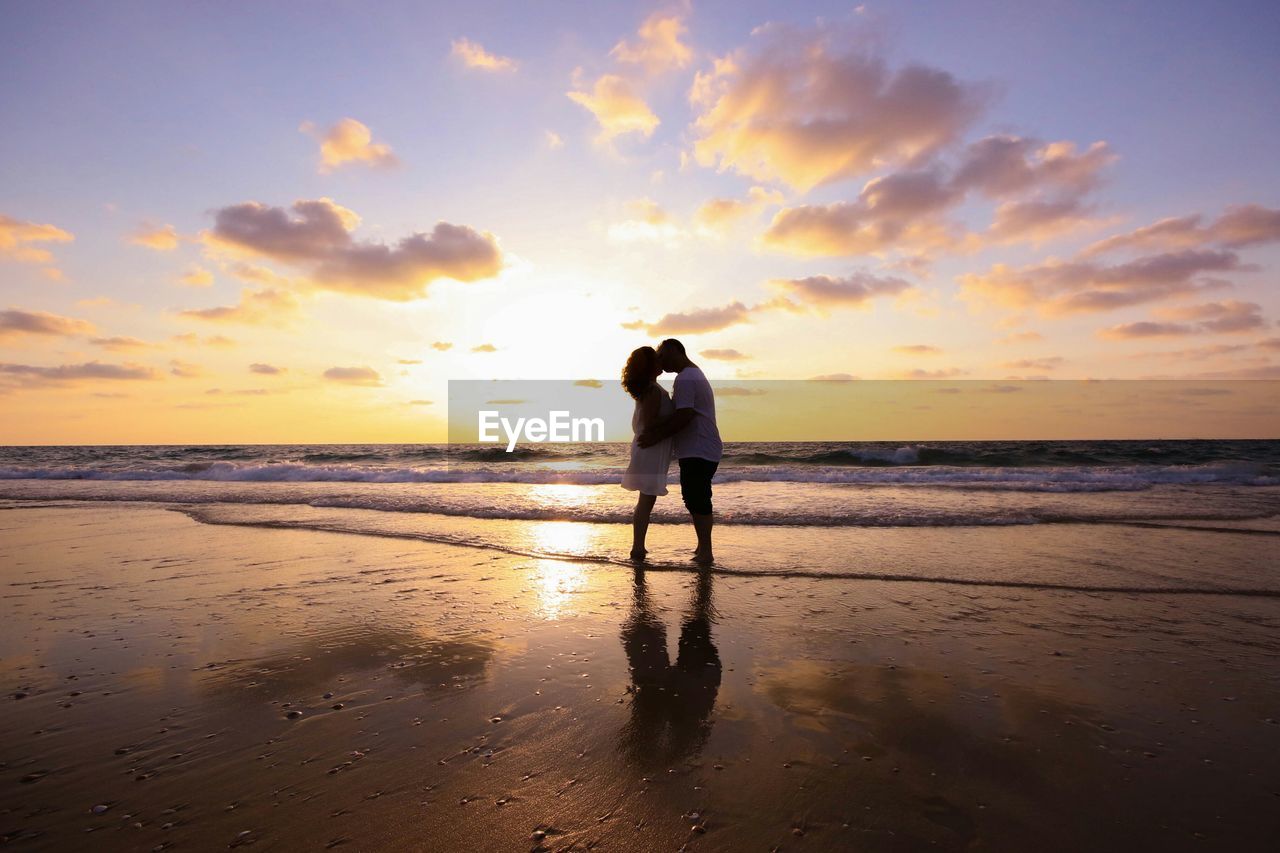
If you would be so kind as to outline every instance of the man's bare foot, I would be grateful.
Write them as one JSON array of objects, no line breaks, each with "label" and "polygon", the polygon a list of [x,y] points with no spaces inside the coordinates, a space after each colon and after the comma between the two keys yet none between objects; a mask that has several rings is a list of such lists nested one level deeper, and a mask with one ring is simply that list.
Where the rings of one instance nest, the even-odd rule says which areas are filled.
[{"label": "man's bare foot", "polygon": [[700,565],[711,565],[714,561],[713,553],[709,552],[695,551],[692,561]]},{"label": "man's bare foot", "polygon": [[633,548],[631,551],[629,556],[632,561],[637,562],[644,562],[648,552],[644,549],[637,549]]}]

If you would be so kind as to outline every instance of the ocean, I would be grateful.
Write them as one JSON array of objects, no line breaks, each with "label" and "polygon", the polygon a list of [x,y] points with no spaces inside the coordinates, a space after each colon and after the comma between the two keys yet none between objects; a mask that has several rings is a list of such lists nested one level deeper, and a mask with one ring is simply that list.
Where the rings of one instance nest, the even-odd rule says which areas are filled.
[{"label": "ocean", "polygon": [[[908,577],[1107,589],[1272,588],[1280,531],[1280,441],[1042,441],[729,443],[715,482],[718,562],[725,571]],[[634,495],[617,486],[628,455],[626,444],[544,445],[507,454],[503,449],[438,445],[313,445],[12,447],[0,449],[0,499],[18,507],[32,501],[123,501],[165,505],[205,523],[282,526],[427,539],[531,555],[616,560],[624,556]],[[984,529],[1056,527],[1066,555],[993,573],[996,559],[972,563],[984,548],[964,538],[965,561],[946,560],[946,543]],[[683,548],[686,520],[673,465],[670,492],[656,503],[653,541]],[[861,556],[874,534],[906,529],[949,531],[923,550],[901,552],[919,539],[887,538],[895,555],[872,567]],[[1151,543],[1116,540],[1117,568],[1071,567],[1073,542],[1099,548],[1123,532],[1146,531]],[[1224,562],[1207,586],[1202,570],[1181,566],[1174,532],[1237,534],[1210,543],[1198,538],[1194,547],[1211,555],[1197,564]],[[1134,577],[1135,547],[1145,564],[1162,559],[1153,552],[1170,547],[1166,571]],[[653,555],[657,565],[680,566],[681,560],[658,549]]]}]

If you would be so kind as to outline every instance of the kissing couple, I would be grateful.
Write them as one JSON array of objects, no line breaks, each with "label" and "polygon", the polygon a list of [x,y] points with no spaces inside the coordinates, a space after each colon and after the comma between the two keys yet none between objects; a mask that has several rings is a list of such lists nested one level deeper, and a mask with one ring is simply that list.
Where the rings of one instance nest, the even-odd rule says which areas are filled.
[{"label": "kissing couple", "polygon": [[[634,434],[629,464],[621,482],[622,488],[639,493],[633,516],[633,543],[630,558],[642,562],[646,556],[645,539],[656,497],[667,494],[667,476],[672,456],[679,461],[681,494],[697,534],[697,548],[692,559],[701,565],[712,564],[712,480],[722,456],[722,443],[717,426],[713,390],[701,369],[688,358],[684,345],[676,339],[666,339],[655,349],[647,345],[632,351],[622,372],[621,385],[635,401],[632,425]],[[676,374],[671,396],[656,379],[665,371]]]}]

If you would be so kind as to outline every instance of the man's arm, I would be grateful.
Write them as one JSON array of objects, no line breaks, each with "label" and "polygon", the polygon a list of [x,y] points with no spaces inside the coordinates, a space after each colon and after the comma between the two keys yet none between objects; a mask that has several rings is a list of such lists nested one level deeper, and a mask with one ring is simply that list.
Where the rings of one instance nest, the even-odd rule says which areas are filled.
[{"label": "man's arm", "polygon": [[676,410],[672,416],[647,429],[637,438],[637,442],[642,448],[651,446],[681,431],[691,423],[696,414],[694,408],[682,408]]}]

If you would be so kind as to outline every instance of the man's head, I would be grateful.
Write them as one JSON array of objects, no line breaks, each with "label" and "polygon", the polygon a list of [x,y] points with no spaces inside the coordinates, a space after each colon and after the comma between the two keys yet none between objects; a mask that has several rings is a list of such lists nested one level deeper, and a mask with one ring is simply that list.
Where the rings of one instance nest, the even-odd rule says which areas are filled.
[{"label": "man's head", "polygon": [[674,338],[670,338],[661,342],[657,349],[658,362],[665,372],[677,372],[690,363],[683,344]]}]

